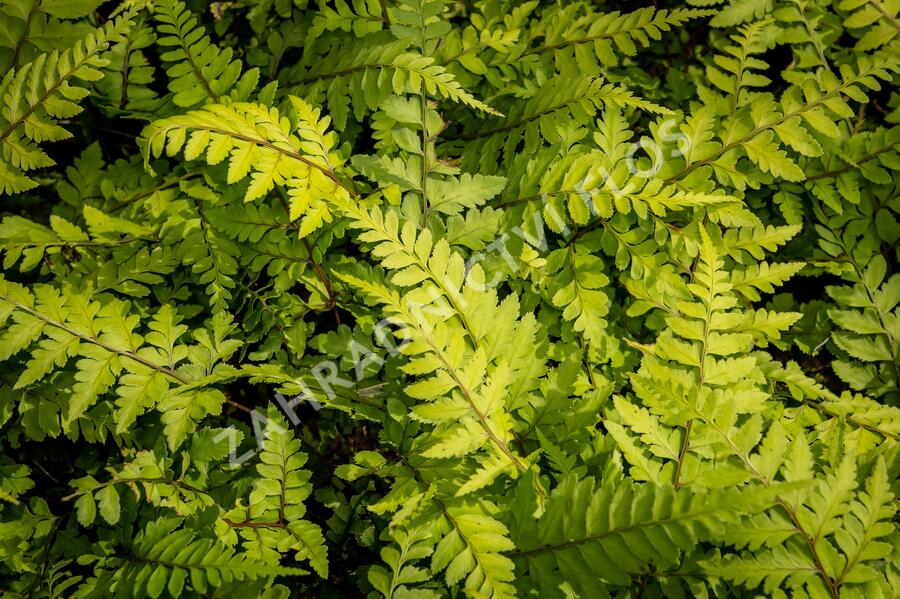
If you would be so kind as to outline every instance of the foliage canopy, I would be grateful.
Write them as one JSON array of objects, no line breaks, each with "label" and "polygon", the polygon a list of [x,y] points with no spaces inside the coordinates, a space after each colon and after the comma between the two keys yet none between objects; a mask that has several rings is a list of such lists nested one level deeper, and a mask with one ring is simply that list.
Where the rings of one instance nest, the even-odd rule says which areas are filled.
[{"label": "foliage canopy", "polygon": [[0,257],[0,591],[3,597],[382,597],[393,599],[552,597],[893,597],[900,586],[900,541],[897,512],[900,472],[900,94],[900,3],[883,0],[689,0],[686,6],[621,7],[605,2],[398,0],[122,0],[0,0]]}]

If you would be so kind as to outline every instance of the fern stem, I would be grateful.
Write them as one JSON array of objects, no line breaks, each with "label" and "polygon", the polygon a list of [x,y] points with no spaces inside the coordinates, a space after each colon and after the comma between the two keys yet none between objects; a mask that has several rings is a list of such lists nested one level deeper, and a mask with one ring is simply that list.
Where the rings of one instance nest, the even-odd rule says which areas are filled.
[{"label": "fern stem", "polygon": [[250,520],[249,519],[242,521],[234,521],[228,518],[222,518],[223,521],[233,528],[286,528],[286,524],[283,522],[262,522]]},{"label": "fern stem", "polygon": [[[703,328],[697,385],[698,389],[703,387],[705,380],[705,368],[708,351],[710,328],[714,300],[716,296],[715,289],[715,278],[718,267],[716,263],[718,259],[716,252],[706,258],[709,260],[707,276],[709,277],[708,294],[706,301],[706,314],[703,320]],[[673,484],[677,490],[682,484],[680,479],[683,469],[683,463],[689,449],[693,418],[686,423],[682,443],[674,476]],[[706,217],[699,226],[704,227],[706,223]],[[700,264],[704,261],[699,261],[695,264]]]},{"label": "fern stem", "polygon": [[325,287],[328,298],[328,303],[327,308],[331,309],[334,315],[336,323],[340,326],[341,322],[340,315],[338,311],[336,297],[330,278],[326,276],[324,272],[313,256],[313,248],[307,239],[303,238],[302,242],[308,253],[308,259],[312,266],[317,276]]},{"label": "fern stem", "polygon": [[41,0],[32,0],[31,7],[27,15],[25,22],[23,26],[22,33],[16,43],[10,65],[10,70],[14,70],[18,68],[18,62],[21,51],[29,35],[32,21],[41,4]]},{"label": "fern stem", "polygon": [[787,502],[780,498],[776,498],[776,502],[785,510],[792,521],[797,532],[802,538],[813,558],[818,573],[825,583],[833,599],[839,599],[839,591],[838,586],[827,573],[823,562],[815,545],[815,542],[805,530],[796,512]]},{"label": "fern stem", "polygon": [[452,140],[465,141],[469,141],[485,137],[489,137],[516,129],[538,119],[547,114],[553,113],[581,100],[581,97],[573,100],[569,100],[559,104],[552,106],[523,118],[513,123],[495,128],[473,133],[456,136],[451,138]]},{"label": "fern stem", "polygon": [[88,493],[93,493],[101,489],[118,484],[144,483],[153,484],[166,484],[175,486],[198,495],[208,495],[207,491],[192,486],[180,480],[160,477],[130,477],[128,478],[117,478],[91,487],[87,489],[83,489],[62,498],[63,501],[69,501],[75,498]]},{"label": "fern stem", "polygon": [[[587,377],[592,389],[596,391],[598,388],[588,354],[588,347],[583,335],[579,334],[578,339],[583,358],[582,361],[585,367]],[[573,282],[577,285],[577,280],[573,277]]]},{"label": "fern stem", "polygon": [[515,550],[508,553],[511,558],[521,558],[551,552],[559,551],[564,549],[598,541],[608,537],[621,534],[628,531],[654,527],[691,519],[703,514],[704,507],[698,512],[687,512],[673,516],[647,521],[634,523],[628,526],[614,528],[599,534],[590,535],[553,544],[547,544],[528,550]]},{"label": "fern stem", "polygon": [[900,33],[900,22],[892,15],[887,11],[884,8],[878,0],[867,0],[868,4],[872,6],[881,14],[881,18],[885,20],[895,29]]},{"label": "fern stem", "polygon": [[858,160],[853,163],[840,168],[813,174],[807,177],[807,181],[812,181],[839,176],[844,173],[858,168],[862,164],[876,158],[880,155],[895,148],[900,142],[900,138],[898,140],[881,147],[869,153],[864,155]]},{"label": "fern stem", "polygon": [[387,5],[386,0],[378,0],[382,12],[383,18],[384,23],[389,27],[392,25]]},{"label": "fern stem", "polygon": [[694,420],[690,418],[685,425],[684,430],[684,435],[677,459],[675,471],[673,477],[673,484],[676,489],[681,487],[682,485],[681,477],[684,463],[689,447],[692,428]]},{"label": "fern stem", "polygon": [[833,418],[843,417],[853,425],[892,440],[900,440],[900,435],[863,422],[853,416],[849,416],[830,410],[825,406],[811,399],[803,399],[802,403]]},{"label": "fern stem", "polygon": [[38,242],[29,242],[4,244],[3,248],[43,248],[66,247],[72,248],[87,247],[116,247],[138,242],[153,242],[158,241],[155,239],[137,237],[139,238],[127,238],[119,240],[107,241],[72,241],[50,242],[46,243]]},{"label": "fern stem", "polygon": [[[308,239],[304,237],[301,240],[307,253],[307,261],[313,268],[318,278],[325,288],[328,298],[327,309],[332,310],[336,322],[340,327],[341,323],[340,315],[337,306],[336,297],[331,280],[324,272],[321,267],[315,259],[313,253],[314,244],[311,244]],[[284,196],[283,190],[279,188],[278,197],[287,214],[290,210],[287,201]],[[299,226],[295,221],[291,221],[287,227],[299,232]],[[329,170],[334,174],[333,168],[329,166]]]},{"label": "fern stem", "polygon": [[[384,69],[399,68],[392,63],[376,62],[356,65],[342,69],[307,76],[298,80],[295,86],[333,79],[361,71],[373,69]],[[293,87],[288,91],[293,91]]]},{"label": "fern stem", "polygon": [[[521,56],[526,56],[540,54],[550,51],[558,50],[569,46],[573,46],[595,42],[599,40],[613,38],[619,35],[630,33],[629,29],[621,29],[613,31],[606,30],[601,33],[596,35],[577,38],[565,39],[559,42],[551,44],[545,44],[526,51]],[[631,31],[636,30],[640,30],[640,27],[634,27]]]},{"label": "fern stem", "polygon": [[429,138],[427,128],[427,117],[426,94],[424,80],[420,86],[420,117],[421,125],[422,163],[420,183],[423,203],[422,210],[422,226],[424,227],[426,223],[429,210],[429,206],[427,190],[427,177],[429,173],[430,167],[428,160],[429,153],[428,148]]},{"label": "fern stem", "polygon": [[110,213],[118,211],[135,202],[138,202],[152,196],[157,193],[164,190],[179,186],[182,181],[186,181],[200,177],[192,173],[186,173],[171,180],[166,181],[157,186],[152,187],[133,194],[123,200],[117,205],[108,210]]},{"label": "fern stem", "polygon": [[796,6],[801,19],[807,32],[807,34],[817,53],[819,59],[823,66],[829,73],[833,73],[833,71],[829,65],[822,46],[821,41],[817,35],[814,27],[807,18],[806,13],[808,6],[807,4],[798,2]]}]

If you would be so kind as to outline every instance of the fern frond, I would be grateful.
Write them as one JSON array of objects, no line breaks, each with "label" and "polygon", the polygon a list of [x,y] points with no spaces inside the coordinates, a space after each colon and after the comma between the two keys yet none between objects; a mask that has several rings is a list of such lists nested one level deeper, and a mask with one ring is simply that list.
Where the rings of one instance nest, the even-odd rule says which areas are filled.
[{"label": "fern frond", "polygon": [[300,451],[301,441],[293,437],[283,416],[277,408],[271,407],[266,414],[264,424],[264,438],[261,442],[260,463],[256,468],[259,477],[255,480],[246,508],[240,504],[223,516],[223,522],[238,532],[243,541],[242,546],[262,562],[277,560],[281,552],[294,551],[297,562],[307,560],[318,575],[326,579],[328,575],[327,551],[321,531],[316,525],[302,518],[306,512],[304,502],[312,491],[308,472],[302,469],[307,457]]},{"label": "fern frond", "polygon": [[256,84],[259,76],[257,69],[250,69],[242,74],[243,64],[239,59],[233,59],[233,50],[229,47],[221,49],[212,42],[186,6],[180,0],[160,0],[154,3],[154,16],[159,22],[157,43],[164,48],[171,48],[161,54],[160,58],[170,65],[165,69],[169,78],[168,87],[173,96],[172,100],[176,106],[187,108],[203,103],[218,103],[224,96],[239,101],[246,100]]},{"label": "fern frond", "polygon": [[181,115],[155,121],[144,130],[145,159],[163,155],[173,156],[183,150],[188,161],[203,157],[208,164],[215,165],[225,161],[228,166],[226,182],[232,185],[250,177],[243,201],[259,200],[279,184],[285,186],[291,198],[291,219],[300,219],[300,233],[305,236],[332,218],[328,202],[348,198],[353,193],[337,174],[343,161],[336,151],[335,135],[328,131],[329,119],[301,99],[290,96],[292,110],[283,116],[277,109],[253,103],[215,104]]},{"label": "fern frond", "polygon": [[[571,11],[562,10],[555,14],[550,9],[541,21],[541,26],[533,30],[534,38],[541,37],[541,44],[527,50],[524,54],[540,54],[552,52],[557,63],[574,58],[583,60],[584,53],[591,52],[603,66],[615,66],[618,61],[617,55],[634,56],[638,49],[662,38],[662,34],[683,26],[692,19],[710,15],[711,11],[689,8],[663,9],[659,10],[648,7],[623,14],[618,11],[588,14],[572,19]],[[571,8],[578,11],[581,7],[576,5]]]},{"label": "fern frond", "polygon": [[0,5],[0,12],[5,16],[0,21],[0,68],[4,72],[17,68],[24,63],[32,61],[40,54],[64,49],[73,45],[91,31],[92,26],[84,19],[92,14],[102,2],[98,0],[86,0],[75,3],[60,2],[56,0],[4,0]]},{"label": "fern frond", "polygon": [[713,64],[707,66],[706,73],[711,83],[731,98],[731,113],[746,102],[746,98],[741,97],[742,87],[764,87],[770,83],[770,78],[752,71],[765,69],[768,65],[762,60],[752,55],[763,53],[774,45],[777,32],[770,21],[756,21],[739,29],[739,34],[732,38],[737,44],[725,48],[725,54],[716,56]]},{"label": "fern frond", "polygon": [[583,596],[597,593],[597,584],[624,585],[630,582],[630,574],[642,573],[651,564],[659,570],[676,565],[682,552],[690,551],[700,540],[723,530],[729,521],[742,513],[757,511],[768,491],[750,490],[703,493],[685,489],[675,492],[671,486],[658,486],[621,481],[614,483],[599,483],[591,478],[579,480],[571,476],[564,479],[547,499],[542,516],[523,537],[512,555],[518,561],[524,562],[542,588],[551,589],[565,582]]},{"label": "fern frond", "polygon": [[391,573],[381,566],[375,565],[367,572],[367,578],[374,588],[387,599],[414,593],[422,599],[437,599],[441,596],[436,590],[417,588],[413,591],[412,585],[429,581],[430,573],[425,569],[412,565],[413,562],[429,556],[433,553],[430,534],[424,527],[408,533],[403,530],[392,531],[392,537],[396,545],[383,548],[380,554],[383,561],[391,568]]},{"label": "fern frond", "polygon": [[586,249],[578,243],[570,247],[557,250],[548,255],[548,274],[554,273],[549,280],[547,293],[553,305],[563,310],[562,317],[566,320],[572,320],[575,331],[582,333],[587,341],[592,344],[601,344],[607,339],[606,322],[605,318],[610,308],[610,298],[604,290],[610,280],[603,271],[601,259],[588,254]]},{"label": "fern frond", "polygon": [[87,476],[71,482],[76,491],[64,499],[74,501],[75,512],[80,525],[87,527],[94,523],[98,510],[103,520],[110,524],[117,524],[123,516],[122,511],[123,496],[119,493],[125,493],[124,501],[127,506],[129,490],[138,499],[143,491],[144,500],[155,506],[171,508],[181,515],[193,515],[210,507],[214,502],[203,480],[187,480],[176,475],[169,461],[149,451],[140,451],[117,471],[112,471],[112,478],[102,483],[91,476]]},{"label": "fern frond", "polygon": [[[358,41],[345,50],[319,62],[303,73],[296,76],[297,85],[289,89],[289,93],[300,93],[311,100],[327,99],[329,111],[339,129],[343,129],[347,121],[349,99],[353,99],[353,117],[360,121],[367,112],[381,109],[384,102],[391,94],[418,94],[424,90],[427,94],[460,103],[485,113],[497,116],[501,114],[465,90],[450,72],[432,58],[409,51],[409,40],[395,40],[378,45],[377,37]],[[367,92],[361,96],[357,90],[365,83]]]},{"label": "fern frond", "polygon": [[703,127],[689,136],[698,138],[690,142],[691,150],[686,156],[686,166],[671,176],[669,180],[681,180],[696,169],[708,166],[721,182],[742,189],[749,184],[756,187],[759,183],[737,172],[734,165],[743,154],[764,173],[789,180],[804,179],[802,171],[783,148],[784,144],[803,155],[816,156],[822,152],[812,137],[812,131],[835,137],[840,132],[834,120],[851,117],[854,113],[844,96],[858,102],[867,101],[869,91],[876,91],[882,87],[878,80],[888,80],[898,68],[897,58],[889,54],[882,54],[876,57],[862,56],[855,65],[845,65],[838,76],[823,68],[809,78],[810,84],[790,87],[777,103],[770,94],[758,94],[739,113],[740,118],[730,120],[729,127],[724,130],[721,143],[712,141],[715,120],[712,111],[701,112],[698,122]]},{"label": "fern frond", "polygon": [[110,115],[132,115],[146,119],[157,110],[161,109],[164,101],[151,86],[157,72],[146,51],[156,43],[156,36],[145,18],[139,17],[126,38],[111,47],[105,56],[109,63],[104,69],[104,78],[94,83],[101,107]]},{"label": "fern frond", "polygon": [[499,153],[503,156],[510,156],[524,138],[526,142],[525,152],[533,152],[537,147],[537,142],[542,138],[551,143],[558,142],[558,135],[552,123],[567,121],[580,126],[591,121],[598,110],[609,107],[620,108],[628,107],[664,115],[669,110],[638,98],[626,89],[598,78],[583,77],[573,80],[561,77],[549,80],[530,94],[526,101],[519,100],[508,109],[506,118],[499,123],[489,123],[476,131],[462,135],[458,139],[468,142],[479,150],[467,155],[481,158],[485,162]]},{"label": "fern frond", "polygon": [[333,7],[323,3],[313,20],[313,24],[310,32],[311,36],[318,36],[327,31],[335,31],[339,30],[347,32],[352,31],[356,36],[361,38],[367,35],[381,30],[386,23],[387,16],[381,3],[376,0],[367,0],[363,2],[355,2],[351,5],[344,0],[336,0]]},{"label": "fern frond", "polygon": [[[466,351],[463,336],[449,336],[451,330],[444,323],[448,315],[453,313],[452,303],[429,305],[444,297],[437,286],[424,287],[420,293],[412,292],[408,301],[383,284],[375,283],[355,274],[339,273],[339,277],[387,309],[405,328],[404,353],[412,358],[404,371],[423,377],[405,388],[408,395],[423,402],[413,410],[414,418],[438,426],[435,436],[440,441],[423,454],[436,458],[478,456],[478,471],[456,491],[461,496],[487,485],[504,472],[514,475],[527,469],[527,462],[509,446],[513,438],[511,421],[506,406],[506,389],[511,373],[509,364],[502,360],[495,365],[490,363],[500,348],[494,343],[510,336],[527,341],[534,333],[533,318],[515,323],[516,304],[511,302],[496,305],[490,296],[479,300],[476,310],[470,301],[465,301],[465,312],[456,312],[465,318],[465,314],[478,315],[478,320],[463,320],[473,342],[480,346],[474,351]],[[465,282],[463,264],[438,246],[434,256],[428,261],[431,268],[441,268],[444,281],[453,281],[461,287]],[[462,288],[445,287],[456,300],[475,298],[471,284]],[[400,272],[426,273],[419,264]],[[411,285],[422,279],[418,278],[404,282]]]},{"label": "fern frond", "polygon": [[474,506],[464,499],[446,496],[447,480],[427,478],[429,470],[419,457],[411,457],[395,464],[381,465],[378,469],[378,475],[395,479],[390,494],[370,508],[377,513],[393,513],[392,522],[399,530],[401,526],[409,530],[425,529],[434,531],[430,543],[435,547],[431,556],[431,573],[442,573],[448,586],[460,584],[466,592],[501,598],[515,597],[514,576],[514,563],[505,553],[514,547],[508,536],[508,529],[496,516],[496,506],[486,501],[479,502],[483,509]]},{"label": "fern frond", "polygon": [[788,279],[801,270],[805,265],[801,263],[778,263],[772,264],[765,262],[760,262],[742,269],[732,270],[731,283],[733,289],[751,301],[756,301],[760,299],[759,291],[770,293],[774,291],[775,287],[783,285]]},{"label": "fern frond", "polygon": [[554,597],[888,597],[899,584],[896,481],[900,475],[900,199],[899,0],[689,0],[685,7],[608,7],[591,1],[309,0],[0,0],[0,193],[8,195],[0,225],[0,586],[10,597],[307,597],[339,595],[400,599]]},{"label": "fern frond", "polygon": [[[14,283],[3,281],[0,296],[6,317],[12,316],[12,322],[3,333],[4,346],[9,356],[29,348],[31,357],[18,378],[17,385],[21,387],[39,380],[62,368],[77,355],[81,356],[77,366],[92,369],[78,377],[64,414],[64,422],[75,422],[118,380],[115,423],[118,433],[127,430],[141,414],[164,400],[172,387],[187,384],[191,376],[178,371],[188,356],[189,350],[178,341],[185,331],[169,307],[162,308],[147,325],[152,332],[143,337],[133,331],[140,318],[128,312],[128,304],[101,295],[102,301],[95,301],[87,294],[68,289],[65,294],[52,287],[39,288],[33,295]],[[206,411],[190,415],[196,420],[209,411],[217,411],[225,400],[219,391],[205,398]],[[174,414],[168,417],[166,429],[174,446],[184,436],[171,427],[183,426]],[[209,356],[213,363],[220,356]]]},{"label": "fern frond", "polygon": [[165,590],[170,596],[180,596],[184,591],[205,593],[223,583],[233,585],[233,590],[241,589],[245,592],[258,592],[276,576],[289,576],[303,574],[301,569],[276,566],[251,559],[209,538],[201,538],[190,528],[180,528],[182,521],[177,518],[161,518],[151,523],[130,542],[131,557],[124,560],[114,558],[100,561],[95,568],[98,574],[97,588],[112,592],[125,587],[133,597],[160,597]]},{"label": "fern frond", "polygon": [[60,119],[71,117],[82,111],[76,102],[85,98],[89,92],[75,81],[88,82],[96,81],[104,75],[100,69],[109,63],[101,54],[111,44],[119,41],[133,25],[134,12],[128,12],[109,22],[103,27],[92,32],[70,49],[40,55],[33,61],[7,72],[0,83],[0,95],[3,99],[4,107],[0,118],[0,193],[10,194],[23,192],[36,187],[37,183],[25,173],[56,164],[38,145],[48,141],[57,141],[68,138],[71,134],[56,122]]},{"label": "fern frond", "polygon": [[898,15],[900,15],[900,8],[891,2],[885,3],[878,0],[843,0],[836,5],[841,11],[846,11],[847,15],[843,22],[844,26],[856,33],[859,38],[856,44],[856,49],[862,51],[871,51],[887,45],[900,33],[900,26],[898,26]]},{"label": "fern frond", "polygon": [[887,267],[882,256],[876,256],[867,266],[857,284],[850,286],[827,286],[826,291],[836,302],[837,306],[828,310],[828,316],[841,330],[831,336],[838,347],[855,361],[841,359],[834,362],[835,373],[857,390],[866,390],[876,396],[897,396],[900,385],[900,358],[896,325],[900,303],[900,273],[886,279]]}]

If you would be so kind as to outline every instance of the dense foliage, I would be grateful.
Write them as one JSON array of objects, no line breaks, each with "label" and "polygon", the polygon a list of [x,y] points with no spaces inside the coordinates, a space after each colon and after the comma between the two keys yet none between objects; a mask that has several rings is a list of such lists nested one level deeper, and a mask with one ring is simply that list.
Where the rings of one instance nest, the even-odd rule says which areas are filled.
[{"label": "dense foliage", "polygon": [[479,597],[895,597],[900,584],[900,535],[897,528],[900,418],[900,95],[900,3],[892,0],[690,0],[687,6],[504,0],[123,0],[0,0],[0,253],[0,593],[4,597]]}]

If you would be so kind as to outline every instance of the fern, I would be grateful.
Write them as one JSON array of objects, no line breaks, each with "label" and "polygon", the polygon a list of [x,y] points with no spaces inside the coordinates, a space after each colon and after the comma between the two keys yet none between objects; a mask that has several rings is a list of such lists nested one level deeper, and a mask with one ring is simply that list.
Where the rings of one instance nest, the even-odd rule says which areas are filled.
[{"label": "fern", "polygon": [[[683,492],[676,494],[671,486],[635,485],[629,481],[614,487],[610,484],[597,484],[591,477],[580,481],[571,476],[562,480],[548,499],[539,521],[528,524],[523,523],[521,549],[512,555],[525,562],[540,587],[548,592],[564,583],[580,595],[595,592],[604,592],[606,584],[621,585],[630,583],[629,575],[645,571],[648,566],[665,569],[677,563],[679,552],[689,550],[696,545],[698,537],[722,532],[730,519],[753,509],[754,492],[744,491],[740,499],[728,492],[719,492],[710,497]],[[603,567],[604,575],[596,577],[591,567]]]},{"label": "fern", "polygon": [[860,2],[853,0],[839,3],[838,8],[846,12],[847,16],[842,24],[851,31],[863,32],[856,44],[856,49],[863,51],[869,51],[890,43],[898,33],[897,22],[898,10],[894,6],[877,1]]},{"label": "fern", "polygon": [[[301,93],[311,99],[326,98],[330,112],[334,117],[336,125],[342,130],[346,124],[350,99],[353,99],[353,116],[359,121],[370,111],[378,109],[390,94],[403,93],[415,93],[423,89],[429,94],[453,100],[489,114],[500,116],[498,112],[466,91],[443,66],[434,63],[434,59],[408,51],[409,40],[393,40],[386,43],[373,43],[373,39],[365,39],[355,43],[347,50],[319,62],[302,74],[298,73],[290,79],[298,83],[289,90],[294,93]],[[371,86],[363,96],[352,92],[364,82]],[[372,36],[376,39],[385,39],[381,36]]]},{"label": "fern", "polygon": [[[529,95],[527,102],[518,102],[508,112],[505,120],[498,124],[491,123],[478,131],[462,136],[461,139],[469,142],[479,150],[472,154],[473,158],[481,158],[472,164],[483,164],[492,171],[489,160],[502,150],[504,155],[509,154],[524,139],[528,140],[543,136],[550,143],[558,141],[559,135],[550,124],[557,120],[571,119],[574,123],[583,124],[589,121],[598,109],[608,107],[618,108],[633,107],[651,112],[666,113],[666,109],[637,98],[627,90],[598,78],[580,78],[563,85],[561,80],[550,80]],[[526,144],[525,151],[532,151],[537,146]]]},{"label": "fern", "polygon": [[[118,381],[115,419],[117,431],[122,432],[132,425],[137,417],[166,397],[171,385],[187,384],[190,378],[179,373],[176,367],[191,353],[177,342],[187,329],[178,325],[178,318],[171,307],[161,308],[147,325],[154,332],[143,337],[134,333],[133,328],[140,317],[128,313],[128,304],[106,295],[101,301],[92,300],[88,294],[69,289],[66,298],[53,288],[37,288],[34,296],[17,284],[3,281],[0,293],[5,317],[13,320],[4,333],[4,353],[7,357],[31,348],[31,357],[17,378],[15,387],[22,388],[64,366],[75,356],[79,354],[77,382],[72,388],[67,408],[61,416],[64,422],[73,423]],[[227,330],[228,325],[221,319],[212,323],[218,331]],[[220,399],[211,399],[216,407],[222,405]],[[195,359],[204,360],[204,356],[195,354]],[[214,355],[207,358],[214,361],[219,357]],[[206,368],[213,368],[208,361]]]},{"label": "fern", "polygon": [[37,183],[26,175],[28,171],[54,165],[54,161],[39,148],[40,143],[65,139],[70,136],[69,132],[57,124],[56,120],[77,115],[82,109],[75,103],[90,93],[75,81],[90,82],[103,76],[99,69],[108,63],[100,54],[125,34],[132,24],[132,14],[123,15],[87,36],[70,49],[39,55],[33,61],[7,72],[0,83],[0,94],[4,99],[5,108],[0,118],[0,140],[3,144],[0,150],[0,191],[6,194],[17,193],[36,187]]},{"label": "fern", "polygon": [[834,367],[839,376],[857,389],[869,391],[876,396],[885,395],[892,397],[896,395],[900,379],[898,372],[897,342],[892,322],[896,320],[896,308],[900,300],[900,278],[893,276],[888,281],[884,280],[886,265],[883,259],[876,257],[865,270],[860,283],[852,287],[829,287],[827,291],[839,307],[829,310],[828,315],[842,331],[834,333],[834,343],[842,350],[863,364],[853,363],[843,360],[836,361]]},{"label": "fern", "polygon": [[36,0],[25,2],[14,2],[10,0],[0,4],[0,9],[6,17],[2,25],[2,41],[0,45],[3,50],[0,65],[7,71],[35,59],[39,54],[54,50],[61,50],[75,43],[92,29],[84,19],[96,10],[100,2],[93,0],[75,3],[67,3],[51,0]]},{"label": "fern", "polygon": [[617,61],[616,53],[628,56],[636,55],[638,46],[646,47],[654,40],[659,40],[665,32],[683,25],[689,20],[707,14],[701,10],[685,8],[669,10],[657,10],[645,8],[621,15],[618,11],[607,13],[589,13],[573,17],[572,12],[582,12],[582,7],[577,5],[566,11],[561,11],[551,19],[545,21],[546,25],[536,29],[533,33],[542,38],[540,45],[526,52],[530,54],[552,53],[557,63],[567,59],[582,60],[585,47],[603,65],[614,65]]},{"label": "fern", "polygon": [[[695,123],[702,123],[701,127],[687,134],[691,150],[682,169],[671,176],[673,180],[682,178],[697,169],[711,169],[721,183],[743,189],[746,185],[757,186],[756,182],[748,178],[735,169],[736,162],[744,154],[762,173],[789,180],[799,180],[803,178],[802,172],[785,150],[784,145],[805,156],[818,156],[821,152],[811,135],[811,130],[833,137],[840,134],[834,118],[846,118],[854,114],[843,95],[858,101],[865,101],[867,89],[880,89],[879,79],[886,79],[896,67],[896,61],[888,53],[876,59],[863,54],[856,65],[843,67],[839,76],[823,69],[808,79],[813,83],[807,84],[810,94],[807,98],[799,85],[788,89],[777,103],[770,94],[757,94],[723,132],[727,141],[721,142],[710,141],[715,119],[708,120],[712,113],[703,108]],[[739,100],[732,100],[733,105]]]},{"label": "fern", "polygon": [[326,579],[328,575],[327,553],[321,531],[314,523],[301,519],[305,512],[303,502],[313,489],[308,483],[308,473],[300,469],[307,457],[299,451],[300,441],[291,437],[284,418],[274,407],[268,413],[257,471],[260,477],[256,479],[246,507],[239,505],[224,515],[222,521],[237,531],[243,540],[242,544],[248,554],[257,556],[262,563],[277,559],[282,551],[295,551],[296,561],[307,560],[319,576]]},{"label": "fern", "polygon": [[218,106],[155,122],[145,131],[146,157],[175,154],[183,149],[188,160],[204,156],[207,164],[214,165],[227,159],[228,169],[227,182],[232,185],[251,175],[251,179],[244,196],[244,201],[257,200],[273,189],[276,184],[286,184],[291,199],[290,210],[292,219],[301,218],[300,234],[308,234],[330,219],[330,210],[325,200],[333,196],[348,197],[350,192],[335,172],[341,165],[341,159],[335,152],[333,136],[327,132],[328,117],[320,118],[319,112],[299,98],[291,97],[295,125],[277,111],[258,104],[239,103],[229,106]]},{"label": "fern", "polygon": [[0,0],[0,191],[5,195],[0,227],[0,585],[13,597],[479,597],[880,597],[895,596],[900,422],[900,301],[897,5],[885,0],[692,0],[684,6],[612,8],[594,2],[395,0],[251,0],[205,3],[176,0]]},{"label": "fern", "polygon": [[428,570],[411,565],[413,561],[427,557],[432,554],[432,549],[427,542],[429,536],[427,532],[420,529],[411,534],[401,531],[397,531],[395,538],[399,551],[392,547],[385,547],[381,552],[381,556],[384,562],[391,568],[391,573],[381,566],[372,566],[367,575],[368,579],[376,589],[387,599],[406,593],[414,592],[419,596],[431,598],[440,596],[437,591],[421,589],[412,590],[410,585],[427,581],[429,577]]},{"label": "fern", "polygon": [[139,18],[127,37],[110,48],[106,57],[110,63],[104,68],[105,76],[94,84],[98,91],[98,102],[104,110],[113,115],[132,115],[146,118],[160,108],[164,100],[151,86],[157,72],[147,53],[157,39],[145,18]]},{"label": "fern", "polygon": [[102,560],[97,564],[98,578],[87,581],[87,586],[93,593],[113,593],[126,591],[136,597],[159,597],[165,592],[170,596],[178,596],[186,590],[204,593],[222,583],[234,585],[234,589],[242,589],[246,592],[256,592],[269,580],[279,574],[297,574],[298,570],[257,562],[240,555],[210,539],[198,538],[191,529],[178,528],[181,523],[177,518],[167,518],[151,523],[134,540],[130,547],[132,557],[127,560]]},{"label": "fern", "polygon": [[247,93],[255,87],[259,72],[251,69],[242,75],[243,66],[239,60],[232,60],[232,50],[228,47],[221,53],[197,25],[196,20],[182,2],[175,0],[164,0],[155,5],[154,14],[159,23],[158,29],[159,35],[158,43],[161,48],[172,48],[162,53],[159,58],[172,65],[167,69],[168,85],[174,104],[179,107],[191,107],[201,103],[218,102],[224,97],[232,96],[236,99],[246,99]]}]

